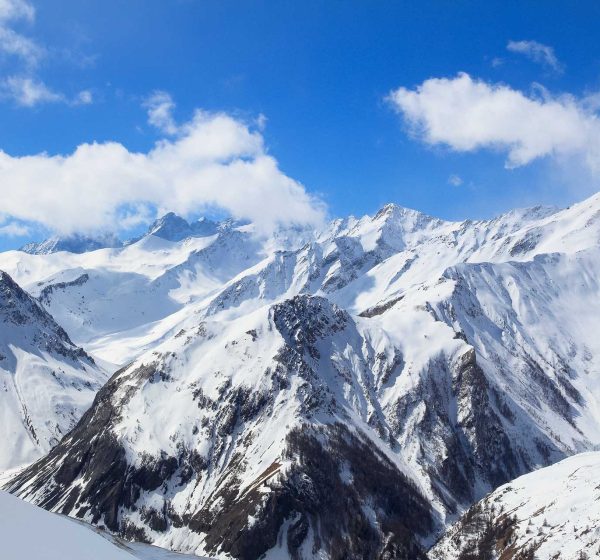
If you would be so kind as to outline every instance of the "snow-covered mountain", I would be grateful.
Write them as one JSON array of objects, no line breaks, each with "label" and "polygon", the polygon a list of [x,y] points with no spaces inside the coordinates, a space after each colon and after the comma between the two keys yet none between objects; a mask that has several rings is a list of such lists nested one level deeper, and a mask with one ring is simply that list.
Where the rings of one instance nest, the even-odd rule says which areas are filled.
[{"label": "snow-covered mountain", "polygon": [[191,223],[171,211],[157,220],[151,225],[147,233],[149,235],[154,235],[170,241],[179,241],[191,237],[204,237],[214,235],[222,228],[222,224],[203,218]]},{"label": "snow-covered mountain", "polygon": [[[185,552],[253,559],[274,548],[289,549],[295,556],[313,548],[331,557],[339,546],[357,557],[377,557],[385,553],[408,558],[423,558],[418,544],[435,526],[427,499],[405,473],[401,461],[377,432],[384,436],[386,428],[371,391],[369,368],[361,352],[362,338],[351,316],[322,298],[301,296],[226,323],[190,320],[179,334],[118,373],[101,389],[93,405],[75,430],[42,461],[11,483],[12,489],[47,508],[79,517],[129,538],[136,538]],[[361,539],[353,537],[360,529]]]},{"label": "snow-covered mountain", "polygon": [[68,236],[54,236],[40,242],[35,242],[29,243],[22,247],[21,251],[31,254],[38,255],[44,255],[64,251],[74,253],[82,253],[103,248],[116,247],[122,246],[122,242],[114,235],[108,235],[93,237],[77,234],[73,234]]},{"label": "snow-covered mountain", "polygon": [[600,344],[596,335],[600,313],[600,194],[564,210],[540,207],[510,212],[490,221],[448,222],[394,205],[385,206],[376,215],[334,221],[320,233],[281,230],[271,238],[259,237],[250,225],[233,224],[208,235],[173,241],[152,233],[123,248],[76,254],[28,255],[22,252],[0,253],[0,266],[12,273],[98,361],[120,366],[75,429],[46,456],[11,481],[10,490],[46,508],[82,518],[128,538],[141,538],[174,550],[249,560],[266,553],[268,558],[420,558],[448,524],[490,491],[520,475],[600,445]]},{"label": "snow-covered mountain", "polygon": [[74,345],[67,334],[54,320],[38,301],[25,292],[4,272],[0,273],[0,472],[30,463],[49,451],[75,424],[91,403],[95,393],[106,380],[106,375],[82,349]]},{"label": "snow-covered mountain", "polygon": [[493,560],[500,558],[507,560],[534,559],[589,560],[600,557],[600,452],[589,452],[568,458],[556,464],[520,477],[501,487],[470,508],[460,521],[451,527],[440,541],[429,553],[431,560],[458,560],[472,558],[483,560]]}]

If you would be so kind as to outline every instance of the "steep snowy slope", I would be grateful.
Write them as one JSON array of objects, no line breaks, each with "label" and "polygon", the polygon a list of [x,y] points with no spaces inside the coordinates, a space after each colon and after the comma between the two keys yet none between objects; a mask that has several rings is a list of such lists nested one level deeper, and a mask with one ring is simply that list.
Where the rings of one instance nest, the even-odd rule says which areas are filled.
[{"label": "steep snowy slope", "polygon": [[184,332],[116,374],[102,390],[76,429],[44,459],[9,483],[12,491],[47,508],[82,518],[130,539],[143,539],[176,550],[252,560],[272,549],[293,557],[360,558],[423,558],[420,542],[427,538],[436,524],[431,508],[389,443],[389,429],[375,397],[371,365],[372,353],[350,316],[324,299],[303,296],[229,322],[190,322]]},{"label": "steep snowy slope", "polygon": [[428,555],[433,560],[465,560],[475,558],[479,560],[555,559],[566,560],[589,560],[600,557],[600,453],[594,452],[576,455],[549,467],[530,473],[502,486],[470,509],[444,536]]},{"label": "steep snowy slope", "polygon": [[190,560],[198,557],[189,557],[173,554],[167,551],[145,545],[124,543],[83,523],[79,523],[62,516],[51,514],[4,492],[0,492],[0,552],[3,560],[176,560]]},{"label": "steep snowy slope", "polygon": [[31,462],[45,453],[71,429],[91,403],[96,392],[106,379],[105,375],[82,349],[74,346],[66,333],[43,308],[40,304],[25,292],[4,271],[0,274],[0,471],[14,468]]},{"label": "steep snowy slope", "polygon": [[[448,269],[439,279],[406,292],[402,299],[369,311],[373,345],[379,354],[391,355],[391,339],[398,364],[378,399],[409,464],[426,478],[451,515],[490,489],[536,467],[600,444],[600,361],[600,346],[596,335],[600,306],[600,250],[588,250],[572,255],[547,255],[525,263],[463,264]],[[470,349],[462,371],[448,367],[449,344],[458,338]]]}]

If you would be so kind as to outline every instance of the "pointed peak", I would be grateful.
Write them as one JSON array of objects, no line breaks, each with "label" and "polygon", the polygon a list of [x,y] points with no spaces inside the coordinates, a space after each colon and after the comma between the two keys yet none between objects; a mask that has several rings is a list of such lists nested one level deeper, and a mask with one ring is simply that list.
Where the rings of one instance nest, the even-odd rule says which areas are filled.
[{"label": "pointed peak", "polygon": [[388,228],[391,227],[395,229],[399,228],[405,232],[412,232],[443,224],[443,220],[431,216],[420,211],[404,207],[393,203],[389,203],[382,207],[370,221],[382,223],[382,227]]},{"label": "pointed peak", "polygon": [[203,217],[191,223],[182,217],[173,212],[169,212],[155,221],[148,230],[148,235],[153,235],[171,241],[179,241],[191,237],[203,237],[213,235],[219,231],[219,224],[207,218]]},{"label": "pointed peak", "polygon": [[431,217],[417,210],[412,209],[399,205],[395,203],[389,203],[385,205],[377,212],[373,218],[375,220],[382,218],[389,218],[387,217],[398,218],[407,216],[416,217],[422,217],[432,219]]}]

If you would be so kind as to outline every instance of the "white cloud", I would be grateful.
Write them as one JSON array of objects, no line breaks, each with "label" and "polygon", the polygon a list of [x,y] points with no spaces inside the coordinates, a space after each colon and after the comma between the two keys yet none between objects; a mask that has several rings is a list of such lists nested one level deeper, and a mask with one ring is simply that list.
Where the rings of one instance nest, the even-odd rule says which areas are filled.
[{"label": "white cloud", "polygon": [[72,105],[84,105],[92,103],[93,99],[92,93],[88,90],[81,91],[70,99],[64,93],[55,91],[37,77],[36,69],[39,63],[49,52],[46,48],[30,37],[24,35],[13,28],[21,22],[33,23],[35,16],[35,10],[31,3],[26,0],[0,0],[0,55],[10,56],[18,60],[19,64],[13,75],[0,80],[0,97],[9,98],[24,107],[32,107],[42,103],[63,102]]},{"label": "white cloud", "polygon": [[33,7],[30,3],[23,0],[0,0],[0,52],[8,55],[17,57],[24,61],[28,67],[34,67],[45,54],[45,50],[35,41],[15,31],[10,25],[17,21],[24,20],[32,22],[35,16],[35,11]]},{"label": "white cloud", "polygon": [[0,83],[0,92],[2,96],[11,98],[19,105],[25,107],[31,107],[43,103],[48,103],[61,102],[65,101],[65,97],[61,94],[50,89],[42,82],[29,77],[19,76],[10,76]]},{"label": "white cloud", "polygon": [[77,94],[71,104],[78,105],[88,105],[93,103],[93,93],[89,90],[82,90]]},{"label": "white cloud", "polygon": [[10,223],[0,226],[0,236],[13,237],[20,237],[25,236],[30,234],[30,228],[24,225],[20,224],[16,222],[8,222]]},{"label": "white cloud", "polygon": [[177,134],[178,128],[173,117],[172,113],[175,107],[175,104],[169,93],[163,91],[154,91],[149,97],[144,100],[143,105],[147,110],[148,116],[148,122],[162,132],[169,135]]},{"label": "white cloud", "polygon": [[529,96],[504,84],[491,84],[473,79],[464,72],[454,78],[433,78],[425,81],[415,89],[399,88],[391,92],[388,98],[397,111],[402,114],[416,136],[429,145],[443,145],[460,152],[469,152],[481,149],[491,149],[507,153],[507,167],[516,167],[525,165],[538,158],[549,156],[559,158],[582,157],[592,172],[600,172],[600,124],[597,114],[590,110],[586,99],[578,99],[572,96],[551,97],[546,91],[541,98]]},{"label": "white cloud", "polygon": [[455,174],[453,174],[449,176],[448,181],[449,184],[456,187],[460,186],[464,183],[461,177]]},{"label": "white cloud", "polygon": [[0,0],[0,22],[24,19],[29,21],[33,21],[35,14],[35,10],[31,3],[25,0]]},{"label": "white cloud", "polygon": [[507,50],[514,53],[522,54],[535,62],[546,66],[557,72],[561,73],[563,69],[554,52],[554,48],[532,40],[524,40],[520,41],[509,41],[507,45]]},{"label": "white cloud", "polygon": [[30,156],[13,157],[0,150],[0,190],[2,198],[2,212],[14,219],[43,226],[60,233],[124,230],[134,223],[151,219],[147,208],[168,209],[187,216],[216,206],[227,211],[236,218],[247,218],[257,223],[259,228],[269,229],[278,223],[302,223],[321,224],[325,211],[323,204],[308,193],[302,185],[284,174],[278,167],[276,160],[266,152],[262,135],[245,124],[225,114],[197,111],[192,119],[181,126],[175,139],[160,139],[148,153],[133,153],[117,142],[82,144],[70,155],[49,155],[44,153]]},{"label": "white cloud", "polygon": [[32,66],[36,65],[44,53],[44,49],[38,45],[35,41],[24,36],[7,27],[0,25],[0,50],[6,54],[18,57],[25,61],[27,65]]}]

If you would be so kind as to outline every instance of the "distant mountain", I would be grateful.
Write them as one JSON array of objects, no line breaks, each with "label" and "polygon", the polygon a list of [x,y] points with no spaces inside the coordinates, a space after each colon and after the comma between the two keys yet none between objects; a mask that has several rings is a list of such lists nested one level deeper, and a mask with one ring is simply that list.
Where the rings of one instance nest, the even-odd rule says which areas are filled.
[{"label": "distant mountain", "polygon": [[591,560],[600,557],[600,452],[591,452],[573,456],[551,466],[530,473],[502,486],[470,508],[460,520],[450,528],[429,554],[431,560],[464,560],[474,558],[481,560],[528,560],[532,559]]},{"label": "distant mountain", "polygon": [[[221,230],[235,227],[236,222],[229,220],[221,222],[215,222],[203,217],[190,223],[173,212],[169,212],[151,224],[145,235],[153,235],[169,241],[179,241],[191,237],[204,237],[213,235]],[[40,242],[32,242],[23,246],[20,250],[27,253],[37,255],[50,254],[62,251],[79,254],[106,248],[121,248],[124,244],[115,234],[107,234],[94,237],[80,234],[73,234],[68,236],[54,236]],[[124,243],[129,244],[139,241],[139,237]]]},{"label": "distant mountain", "polygon": [[68,335],[39,303],[17,285],[7,273],[0,273],[0,471],[17,467],[31,462],[50,450],[76,423],[91,403],[96,392],[106,380],[106,376],[96,365],[91,357],[72,343]]},{"label": "distant mountain", "polygon": [[172,212],[169,212],[154,222],[149,228],[147,234],[156,236],[171,241],[180,241],[189,237],[200,237],[215,235],[219,229],[219,223],[203,218],[191,223]]},{"label": "distant mountain", "polygon": [[122,246],[122,242],[114,235],[108,235],[97,237],[92,237],[76,234],[64,237],[55,236],[38,243],[33,242],[25,245],[19,250],[30,254],[41,255],[55,253],[60,251],[64,251],[78,254],[105,248],[114,248]]}]

